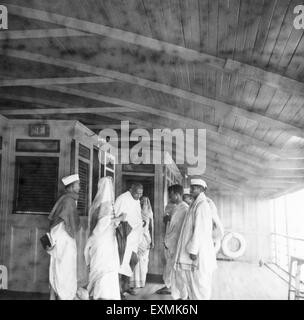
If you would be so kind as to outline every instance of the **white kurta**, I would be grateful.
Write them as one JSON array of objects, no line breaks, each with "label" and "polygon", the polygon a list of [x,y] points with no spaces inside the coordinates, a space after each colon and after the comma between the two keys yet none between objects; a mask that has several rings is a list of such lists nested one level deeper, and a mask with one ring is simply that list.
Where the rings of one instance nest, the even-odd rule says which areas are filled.
[{"label": "white kurta", "polygon": [[130,287],[135,288],[141,288],[145,287],[146,281],[146,277],[148,272],[149,256],[150,251],[148,248],[143,254],[138,257],[139,259],[138,264],[135,266],[134,271],[130,280]]},{"label": "white kurta", "polygon": [[[212,236],[212,213],[204,193],[201,193],[190,207],[184,221],[178,244],[175,264],[175,268],[178,272],[186,287],[190,300],[202,300],[211,298],[211,293],[212,273],[217,267],[215,251]],[[197,255],[197,259],[194,261],[190,259],[190,254]]]},{"label": "white kurta", "polygon": [[140,200],[135,200],[129,191],[127,191],[119,196],[116,200],[114,205],[115,215],[117,218],[121,213],[126,213],[126,220],[132,228],[132,230],[128,236],[123,261],[120,267],[119,273],[127,276],[131,277],[133,272],[132,271],[129,263],[131,258],[132,252],[134,252],[137,254],[139,243],[141,239],[142,229],[142,222]]},{"label": "white kurta", "polygon": [[109,299],[120,300],[120,294],[118,273],[119,269],[119,259],[117,243],[115,232],[115,226],[111,216],[109,215],[99,219],[95,228],[88,240],[84,252],[86,263],[89,267],[89,280],[88,291],[94,300],[101,299]]},{"label": "white kurta", "polygon": [[177,245],[183,223],[186,213],[189,207],[183,200],[180,204],[174,206],[171,212],[171,218],[167,225],[166,230],[164,242],[165,248],[165,253],[166,263],[163,275],[163,279],[167,288],[171,288],[172,277],[172,273],[174,270],[174,265],[176,253]]},{"label": "white kurta", "polygon": [[60,300],[72,300],[75,298],[77,290],[77,253],[76,240],[73,238],[65,231],[64,222],[61,222],[51,229],[50,234],[55,245],[53,249],[47,252],[51,255],[50,261],[49,276],[50,284],[58,296]]},{"label": "white kurta", "polygon": [[212,199],[211,199],[207,197],[206,198],[211,210],[213,223],[215,227],[214,229],[213,227],[213,240],[222,239],[224,235],[224,228],[222,223],[218,215],[218,212],[216,207]]}]

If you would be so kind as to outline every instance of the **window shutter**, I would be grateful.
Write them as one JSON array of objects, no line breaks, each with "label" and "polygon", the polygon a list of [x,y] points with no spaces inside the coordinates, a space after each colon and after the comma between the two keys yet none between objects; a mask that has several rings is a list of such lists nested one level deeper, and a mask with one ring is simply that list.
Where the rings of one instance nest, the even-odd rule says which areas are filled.
[{"label": "window shutter", "polygon": [[77,207],[79,211],[80,215],[87,215],[88,213],[88,204],[89,184],[89,164],[81,160],[79,160],[79,167],[78,172],[80,180],[80,190],[78,202]]},{"label": "window shutter", "polygon": [[58,157],[32,157],[18,156],[16,159],[15,192],[14,213],[49,213],[54,205],[57,197],[58,185],[58,170],[59,162]]}]

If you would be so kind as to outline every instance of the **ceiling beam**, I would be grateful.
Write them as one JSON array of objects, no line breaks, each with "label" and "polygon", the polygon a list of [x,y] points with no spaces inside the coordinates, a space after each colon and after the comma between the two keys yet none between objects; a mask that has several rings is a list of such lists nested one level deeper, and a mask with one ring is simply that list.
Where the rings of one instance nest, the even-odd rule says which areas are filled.
[{"label": "ceiling beam", "polygon": [[90,37],[94,36],[93,34],[80,31],[66,28],[55,28],[53,29],[43,29],[21,30],[7,30],[1,31],[0,36],[0,40],[6,40],[29,39],[52,38],[54,37],[56,38],[59,37],[76,37],[83,36]]},{"label": "ceiling beam", "polygon": [[[234,148],[223,143],[223,138],[219,135],[218,137],[210,135],[208,131],[207,136],[207,151],[211,150],[215,152],[220,154],[220,155],[232,160],[240,162],[246,165],[246,164],[254,168],[259,169],[265,169],[266,165],[264,160],[258,157],[254,158],[254,156],[246,153],[242,151],[237,150]],[[152,128],[168,128],[168,122],[164,123],[161,119],[149,119],[149,121],[143,120],[139,118],[132,114],[132,117],[135,122],[143,125],[143,127]],[[131,121],[130,117],[122,114],[118,114],[114,118],[112,114],[111,116],[113,119],[121,121],[122,120],[127,120]],[[178,123],[176,127],[178,129]]]},{"label": "ceiling beam", "polygon": [[[13,95],[11,94],[0,94],[0,98],[18,101],[35,104],[41,106],[41,108],[27,109],[28,108],[16,109],[12,109],[6,110],[4,109],[0,109],[0,113],[4,115],[19,115],[42,114],[62,114],[91,113],[95,114],[102,113],[106,116],[108,116],[103,113],[117,112],[116,113],[132,112],[136,112],[132,109],[128,109],[124,107],[75,107],[71,108],[71,104],[61,102],[54,100],[44,99],[33,97]],[[43,108],[43,106],[56,107],[54,108]]]},{"label": "ceiling beam", "polygon": [[10,49],[3,50],[0,50],[0,54],[17,58],[48,64],[94,74],[140,86],[150,89],[158,91],[200,104],[204,106],[209,106],[223,110],[227,114],[232,113],[264,124],[268,126],[274,127],[274,129],[283,131],[291,136],[296,136],[304,139],[304,133],[302,129],[262,114],[257,113],[226,103],[174,87],[131,75],[132,74],[123,73],[99,67],[92,66],[78,62],[45,56],[29,52]]},{"label": "ceiling beam", "polygon": [[189,49],[166,42],[119,29],[110,27],[104,25],[91,22],[40,10],[32,9],[31,8],[13,5],[7,5],[8,11],[12,14],[28,18],[29,19],[35,19],[54,24],[65,26],[66,28],[70,28],[86,32],[101,36],[108,37],[120,41],[126,42],[130,44],[141,46],[155,51],[162,52],[179,57],[188,61],[198,61],[206,64],[212,60],[213,64],[218,64],[222,69],[225,65],[223,60],[207,54],[201,53],[195,50]]},{"label": "ceiling beam", "polygon": [[212,177],[205,174],[203,177],[205,181],[206,181],[208,186],[208,190],[210,190],[209,186],[211,185],[211,188],[214,189],[223,190],[223,189],[228,191],[229,190],[233,189],[234,190],[238,190],[237,187],[231,186],[230,184],[228,185],[225,183],[217,181]]},{"label": "ceiling beam", "polygon": [[278,170],[284,172],[284,171],[286,172],[289,170],[304,170],[304,161],[302,160],[295,160],[291,159],[287,160],[269,161],[269,168],[271,168],[273,170]]},{"label": "ceiling beam", "polygon": [[303,95],[304,89],[304,83],[256,67],[230,59],[225,59],[184,47],[131,32],[91,22],[40,10],[14,5],[7,5],[10,13],[31,19],[35,19],[54,24],[62,25],[62,26],[97,35],[111,38],[120,41],[139,46],[170,55],[176,56],[186,61],[196,62],[200,64],[205,64],[224,72],[237,73],[250,80],[258,81],[274,88],[289,92],[295,94]]},{"label": "ceiling beam", "polygon": [[[100,122],[100,123],[93,125],[87,125],[85,126],[92,130],[101,130],[107,128],[118,130],[122,129],[121,128],[121,124],[116,124],[104,122]],[[131,129],[143,128],[143,126],[138,124],[131,124],[130,122],[129,127]]]},{"label": "ceiling beam", "polygon": [[205,172],[203,175],[203,178],[206,178],[212,180],[215,184],[218,183],[219,183],[227,187],[237,190],[239,190],[238,184],[237,186],[233,180],[231,183],[231,181],[225,178],[220,177],[213,174],[209,172]]},{"label": "ceiling beam", "polygon": [[111,78],[107,78],[102,76],[91,76],[87,77],[85,76],[83,77],[60,77],[49,78],[27,79],[12,79],[0,80],[0,87],[26,86],[39,86],[52,85],[73,84],[78,84],[103,83],[107,83],[115,81]]},{"label": "ceiling beam", "polygon": [[210,167],[217,170],[217,169],[221,169],[222,171],[226,171],[230,174],[234,175],[241,178],[245,178],[248,182],[252,181],[260,183],[271,184],[294,185],[298,183],[303,183],[304,181],[304,177],[300,178],[290,178],[292,177],[285,178],[270,176],[265,177],[264,175],[260,174],[261,175],[255,174],[249,174],[242,170],[242,168],[238,168],[231,166],[224,165],[219,161],[214,160],[213,158],[207,155],[207,168]]},{"label": "ceiling beam", "polygon": [[278,191],[268,196],[268,198],[273,199],[275,199],[286,195],[291,193],[299,191],[304,189],[304,183],[302,184],[288,188],[287,189]]},{"label": "ceiling beam", "polygon": [[230,146],[229,146],[222,141],[211,136],[209,136],[208,139],[208,144],[207,148],[221,155],[223,154],[223,155],[232,159],[235,160],[243,162],[253,167],[254,168],[260,169],[264,169],[267,162],[266,160],[258,159],[259,158],[253,159],[252,155],[248,155],[250,154],[243,152],[245,151],[238,150]]},{"label": "ceiling beam", "polygon": [[[52,86],[44,87],[42,86],[43,89],[55,91],[67,94],[77,95],[86,98],[118,105],[124,106],[128,108],[133,109],[139,112],[146,112],[161,117],[179,122],[179,125],[184,124],[189,128],[200,128],[209,130],[211,134],[217,137],[231,137],[237,140],[242,144],[248,146],[255,146],[261,149],[265,152],[271,153],[279,157],[284,158],[295,153],[291,151],[287,154],[282,150],[265,142],[227,128],[221,128],[219,133],[218,126],[210,124],[190,118],[171,112],[165,110],[165,106],[157,108],[131,102],[117,98],[101,95],[94,92],[90,92],[69,87],[59,86]],[[298,151],[295,152],[298,156]]]},{"label": "ceiling beam", "polygon": [[[109,118],[120,121],[125,120],[123,121],[128,121],[132,124],[136,124],[142,127],[143,128],[153,128],[153,123],[152,123],[149,121],[142,120],[135,117],[130,118],[130,116],[127,116],[123,114],[118,114],[113,113],[105,115]],[[103,129],[101,128],[100,128],[101,130]]]},{"label": "ceiling beam", "polygon": [[210,143],[207,143],[207,155],[209,155],[215,161],[219,161],[221,162],[223,166],[231,166],[236,168],[240,168],[242,170],[246,173],[256,175],[259,169],[241,160],[236,158],[232,158],[228,156],[223,153],[220,154],[213,150],[217,150],[216,148],[212,149],[211,147],[210,149]]},{"label": "ceiling beam", "polygon": [[[87,108],[82,108],[84,107],[79,108],[75,107],[76,108],[63,108],[65,109],[57,108],[50,108],[44,109],[46,108],[24,109],[19,109],[1,110],[0,108],[0,113],[6,116],[11,115],[9,116],[24,115],[41,115],[64,114],[86,114],[88,113],[104,115],[104,113],[117,112],[125,112],[125,108],[115,107],[109,107]],[[54,106],[58,105],[56,104],[58,103],[54,102]]]}]

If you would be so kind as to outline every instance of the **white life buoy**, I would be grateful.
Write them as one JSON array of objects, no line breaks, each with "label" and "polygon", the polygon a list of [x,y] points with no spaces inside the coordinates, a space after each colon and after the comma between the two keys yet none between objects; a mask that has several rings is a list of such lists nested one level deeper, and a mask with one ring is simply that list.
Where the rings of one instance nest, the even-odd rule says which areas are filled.
[{"label": "white life buoy", "polygon": [[[240,257],[245,253],[246,247],[246,243],[245,239],[241,234],[233,232],[230,232],[225,235],[222,241],[222,250],[224,255],[230,258],[235,259]],[[233,239],[234,239],[238,240],[239,244],[239,248],[235,251],[231,250],[229,247],[229,242]]]}]

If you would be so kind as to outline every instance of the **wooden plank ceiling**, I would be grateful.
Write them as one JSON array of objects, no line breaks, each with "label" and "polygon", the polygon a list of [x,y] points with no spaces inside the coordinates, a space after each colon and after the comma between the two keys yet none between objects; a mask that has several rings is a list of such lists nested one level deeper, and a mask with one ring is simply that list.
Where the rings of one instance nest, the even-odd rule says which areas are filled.
[{"label": "wooden plank ceiling", "polygon": [[129,119],[132,127],[163,128],[207,128],[207,169],[204,175],[213,191],[228,191],[249,193],[260,196],[272,196],[298,189],[304,185],[304,99],[304,43],[303,30],[293,29],[293,8],[299,1],[287,0],[261,0],[257,2],[248,0],[71,0],[10,0],[1,2],[9,8],[9,30],[0,32],[0,113],[10,118],[78,119],[96,131],[105,127],[117,127],[121,120]]}]

